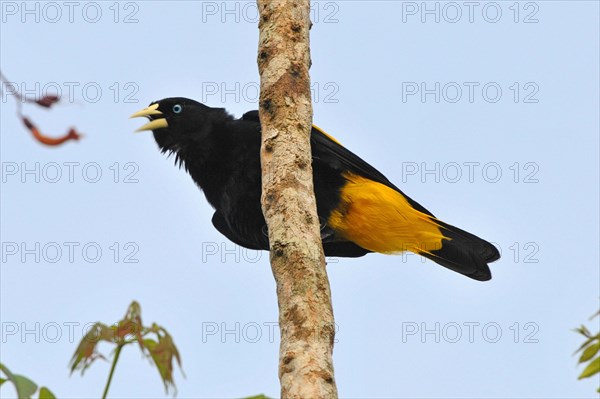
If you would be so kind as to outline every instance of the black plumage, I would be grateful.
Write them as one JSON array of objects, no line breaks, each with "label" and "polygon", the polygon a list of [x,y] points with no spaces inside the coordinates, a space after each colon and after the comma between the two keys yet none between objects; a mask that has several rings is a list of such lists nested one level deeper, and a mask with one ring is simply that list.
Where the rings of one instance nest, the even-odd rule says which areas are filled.
[{"label": "black plumage", "polygon": [[[250,111],[237,120],[221,108],[211,108],[192,100],[183,98],[168,98],[151,104],[148,108],[133,115],[149,117],[150,122],[139,130],[152,130],[160,151],[174,155],[177,163],[184,167],[204,193],[215,211],[212,221],[217,230],[238,245],[252,249],[269,250],[269,243],[260,203],[261,191],[260,146],[261,136],[258,111]],[[426,228],[443,235],[438,248],[426,248],[414,251],[450,269],[477,280],[488,280],[492,277],[487,263],[499,259],[499,253],[493,245],[473,235],[439,220],[423,207],[408,197],[377,170],[314,126],[311,133],[311,148],[313,160],[313,179],[323,245],[326,256],[358,257],[374,251],[350,239],[351,224],[343,234],[332,218],[334,212],[343,217],[343,212],[361,212],[356,206],[349,211],[351,202],[346,191],[352,175],[378,184],[368,184],[375,197],[391,189],[407,202],[411,215],[427,222]],[[385,229],[390,227],[384,224],[377,227],[385,238]]]}]

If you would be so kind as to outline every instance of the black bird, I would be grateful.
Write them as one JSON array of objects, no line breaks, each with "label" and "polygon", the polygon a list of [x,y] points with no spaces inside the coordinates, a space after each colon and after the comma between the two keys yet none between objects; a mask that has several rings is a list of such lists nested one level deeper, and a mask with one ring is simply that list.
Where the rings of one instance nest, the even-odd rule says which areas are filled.
[{"label": "black bird", "polygon": [[[318,214],[321,221],[322,242],[326,256],[347,257],[359,257],[371,252],[391,254],[409,251],[419,254],[449,269],[480,281],[492,279],[488,264],[500,258],[499,252],[492,244],[474,235],[443,222],[405,194],[382,174],[320,129],[313,125],[311,137],[313,175]],[[222,108],[212,108],[187,98],[167,98],[151,104],[131,117],[147,117],[151,121],[137,131],[151,130],[162,153],[174,154],[177,163],[185,168],[215,210],[212,221],[216,229],[236,244],[250,249],[269,250],[268,236],[260,202],[261,192],[261,172],[260,159],[261,129],[258,111],[247,112],[239,119],[235,119]]]}]

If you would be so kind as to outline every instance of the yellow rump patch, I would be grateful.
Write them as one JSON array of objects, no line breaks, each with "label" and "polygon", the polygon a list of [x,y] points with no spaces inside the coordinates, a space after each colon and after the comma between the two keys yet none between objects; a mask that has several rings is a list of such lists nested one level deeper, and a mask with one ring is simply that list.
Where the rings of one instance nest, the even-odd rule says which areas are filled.
[{"label": "yellow rump patch", "polygon": [[406,251],[417,253],[427,253],[441,248],[444,237],[434,218],[413,208],[403,195],[383,184],[352,174],[344,173],[347,182],[341,191],[341,200],[339,206],[331,214],[328,223],[338,234],[362,247],[371,251],[390,254]]},{"label": "yellow rump patch", "polygon": [[340,145],[342,144],[335,138],[327,133],[317,126],[313,124],[312,126],[313,128],[321,133],[334,142]]}]

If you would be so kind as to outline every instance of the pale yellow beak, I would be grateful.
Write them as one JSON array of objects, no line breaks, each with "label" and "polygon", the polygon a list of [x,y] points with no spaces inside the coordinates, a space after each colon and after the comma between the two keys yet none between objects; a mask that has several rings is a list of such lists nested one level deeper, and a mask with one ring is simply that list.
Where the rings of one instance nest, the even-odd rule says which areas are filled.
[{"label": "pale yellow beak", "polygon": [[[152,120],[135,131],[136,132],[159,129],[168,127],[168,123],[166,119],[161,118]],[[130,116],[130,118],[145,117],[153,115],[164,115],[161,111],[158,110],[158,104],[156,103],[135,113]]]}]

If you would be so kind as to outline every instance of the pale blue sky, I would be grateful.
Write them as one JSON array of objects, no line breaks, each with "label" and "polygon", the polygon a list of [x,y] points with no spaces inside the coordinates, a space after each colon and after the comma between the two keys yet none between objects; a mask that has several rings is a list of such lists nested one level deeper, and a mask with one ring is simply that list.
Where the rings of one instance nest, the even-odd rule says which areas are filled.
[{"label": "pale blue sky", "polygon": [[[404,257],[373,254],[359,259],[332,259],[328,267],[338,332],[334,358],[340,397],[462,397],[593,398],[599,381],[576,381],[580,371],[572,354],[582,339],[570,330],[584,322],[596,331],[599,320],[587,321],[599,306],[599,104],[598,1],[481,2],[426,3],[435,14],[423,13],[422,2],[315,2],[311,36],[315,123],[336,137],[442,219],[498,244],[504,257],[492,265],[493,280],[483,284],[411,255]],[[2,332],[1,359],[9,368],[49,387],[61,398],[100,396],[110,365],[100,361],[83,376],[69,376],[67,365],[76,345],[69,337],[69,325],[75,325],[73,340],[79,340],[86,322],[119,320],[133,298],[142,304],[144,322],[166,325],[180,348],[186,379],[176,370],[179,397],[240,397],[263,392],[271,397],[280,394],[277,373],[278,340],[269,334],[278,317],[275,288],[266,254],[236,249],[210,225],[212,211],[189,177],[158,152],[151,135],[131,133],[143,122],[126,118],[155,99],[183,95],[240,115],[256,107],[258,74],[255,60],[258,34],[255,3],[182,1],[78,2],[70,9],[63,3],[26,3],[32,13],[24,13],[21,2],[2,1],[0,67],[8,78],[34,93],[60,88],[65,102],[49,112],[26,105],[25,112],[48,134],[62,134],[72,124],[87,135],[84,140],[57,148],[40,147],[17,120],[13,98],[1,99],[2,220],[1,311]],[[157,372],[131,347],[124,351],[111,388],[110,397],[165,397]],[[35,251],[22,260],[21,242]],[[68,242],[76,242],[72,263],[69,258]],[[125,263],[125,256],[134,252],[136,263]],[[10,388],[2,387],[2,396],[12,396]],[[103,252],[93,264],[97,247]]]}]

